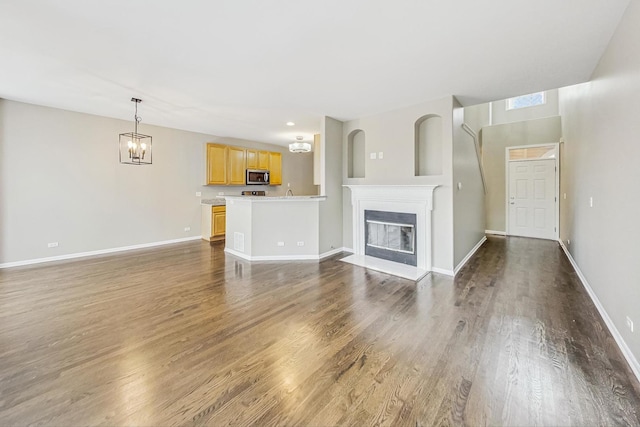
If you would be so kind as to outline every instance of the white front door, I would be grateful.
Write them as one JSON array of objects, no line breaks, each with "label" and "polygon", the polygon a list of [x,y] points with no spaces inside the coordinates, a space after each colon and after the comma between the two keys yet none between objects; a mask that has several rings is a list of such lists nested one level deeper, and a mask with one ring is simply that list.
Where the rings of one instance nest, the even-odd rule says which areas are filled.
[{"label": "white front door", "polygon": [[556,163],[555,159],[542,160],[509,161],[509,173],[508,208],[509,212],[508,233],[510,235],[549,239],[556,239]]}]

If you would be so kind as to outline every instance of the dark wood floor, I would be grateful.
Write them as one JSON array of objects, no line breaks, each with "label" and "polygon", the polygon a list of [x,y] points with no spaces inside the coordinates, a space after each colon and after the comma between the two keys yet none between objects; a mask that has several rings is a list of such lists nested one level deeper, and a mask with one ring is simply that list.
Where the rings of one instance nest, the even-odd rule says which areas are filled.
[{"label": "dark wood floor", "polygon": [[640,387],[560,249],[555,242],[518,238],[490,238],[455,280],[435,274],[415,283],[340,262],[337,256],[319,263],[246,262],[224,254],[221,246],[197,242],[81,260],[0,270],[0,425],[297,425],[441,425],[640,425]]}]

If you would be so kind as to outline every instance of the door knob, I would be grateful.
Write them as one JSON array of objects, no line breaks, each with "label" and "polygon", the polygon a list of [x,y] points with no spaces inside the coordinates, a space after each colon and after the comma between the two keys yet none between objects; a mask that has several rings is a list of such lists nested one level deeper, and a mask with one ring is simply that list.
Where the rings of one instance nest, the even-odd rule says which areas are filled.
[{"label": "door knob", "polygon": [[514,205],[516,203],[512,201],[512,202],[509,203],[512,205]]}]

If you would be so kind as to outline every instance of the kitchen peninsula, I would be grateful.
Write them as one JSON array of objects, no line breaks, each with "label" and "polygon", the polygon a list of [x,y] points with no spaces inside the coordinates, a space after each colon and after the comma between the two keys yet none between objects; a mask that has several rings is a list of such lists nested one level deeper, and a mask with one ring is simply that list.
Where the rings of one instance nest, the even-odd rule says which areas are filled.
[{"label": "kitchen peninsula", "polygon": [[299,196],[279,197],[249,196],[226,196],[226,235],[225,252],[250,260],[316,260],[321,258],[319,238],[319,216],[320,204],[326,200],[326,196]]}]

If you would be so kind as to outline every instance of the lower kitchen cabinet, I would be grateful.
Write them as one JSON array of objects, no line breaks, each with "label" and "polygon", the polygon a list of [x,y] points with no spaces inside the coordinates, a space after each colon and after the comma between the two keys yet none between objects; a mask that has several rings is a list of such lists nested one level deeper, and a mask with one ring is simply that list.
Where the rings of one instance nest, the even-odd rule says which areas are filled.
[{"label": "lower kitchen cabinet", "polygon": [[202,206],[201,236],[203,240],[212,241],[224,240],[226,232],[226,206],[215,206],[204,204]]},{"label": "lower kitchen cabinet", "polygon": [[212,240],[224,239],[226,230],[226,206],[212,206],[212,224],[211,226],[212,230]]}]

